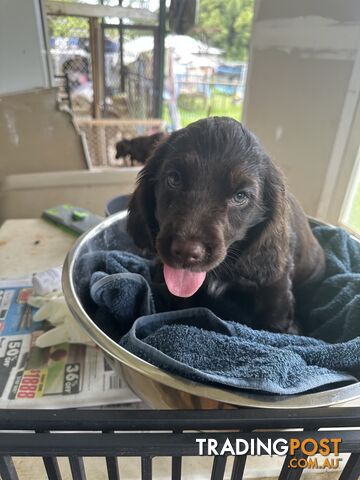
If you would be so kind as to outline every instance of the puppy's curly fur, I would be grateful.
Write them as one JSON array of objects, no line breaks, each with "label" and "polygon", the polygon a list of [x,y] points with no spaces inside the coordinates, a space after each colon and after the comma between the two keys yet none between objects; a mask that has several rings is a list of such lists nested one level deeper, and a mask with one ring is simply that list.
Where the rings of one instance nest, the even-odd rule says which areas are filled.
[{"label": "puppy's curly fur", "polygon": [[[198,121],[181,130],[175,132],[158,145],[139,176],[137,186],[129,205],[128,231],[138,247],[157,254],[162,262],[175,268],[185,268],[196,272],[207,271],[204,287],[212,295],[220,295],[227,289],[245,291],[254,296],[256,308],[256,327],[280,332],[298,333],[299,329],[294,317],[294,288],[323,274],[324,266],[324,253],[311,231],[306,216],[294,197],[288,191],[282,173],[265,152],[256,137],[240,123],[227,117],[214,117]],[[201,253],[190,260],[174,255],[174,243],[194,242]]]}]

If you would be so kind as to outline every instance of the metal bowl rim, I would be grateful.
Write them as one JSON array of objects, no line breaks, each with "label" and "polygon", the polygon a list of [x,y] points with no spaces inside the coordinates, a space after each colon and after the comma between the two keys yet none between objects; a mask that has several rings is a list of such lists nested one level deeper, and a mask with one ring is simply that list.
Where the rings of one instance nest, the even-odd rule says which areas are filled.
[{"label": "metal bowl rim", "polygon": [[[81,236],[74,244],[68,253],[63,266],[62,283],[65,298],[71,312],[90,337],[100,348],[114,359],[129,368],[147,377],[153,381],[158,382],[167,386],[199,397],[203,397],[230,405],[237,406],[268,408],[311,408],[332,405],[353,400],[360,397],[360,382],[345,386],[314,393],[289,395],[278,395],[250,393],[241,390],[237,391],[199,383],[176,375],[170,374],[129,352],[105,334],[93,321],[88,315],[79,300],[74,287],[73,277],[76,258],[78,253],[86,243],[102,231],[118,221],[126,217],[127,211],[122,211],[107,218],[99,224]],[[315,219],[311,219],[318,223],[322,223]]]}]

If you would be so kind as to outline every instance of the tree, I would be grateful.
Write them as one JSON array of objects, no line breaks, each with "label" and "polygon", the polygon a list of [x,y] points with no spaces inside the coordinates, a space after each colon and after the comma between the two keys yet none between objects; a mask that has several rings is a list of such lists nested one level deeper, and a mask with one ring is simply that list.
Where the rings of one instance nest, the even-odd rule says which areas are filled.
[{"label": "tree", "polygon": [[[67,38],[71,37],[84,38],[89,38],[89,23],[88,19],[84,17],[64,16],[48,16],[48,24],[50,37],[62,37]],[[117,28],[110,29],[106,30],[106,35],[109,39],[116,40],[118,39],[119,35]],[[120,5],[119,0],[102,1],[98,0],[96,4],[102,4],[114,6]],[[62,2],[71,3],[87,3],[87,0],[61,0]],[[136,32],[127,31],[127,37],[132,38],[137,36]],[[128,0],[128,6],[139,3],[139,0]],[[106,24],[106,17],[105,22]]]},{"label": "tree", "polygon": [[[70,37],[89,38],[89,24],[88,19],[83,17],[61,16],[48,16],[48,23],[50,36],[68,38]],[[115,6],[122,4],[119,0],[110,0],[106,1],[98,0],[94,3]],[[118,39],[118,29],[107,29],[107,36],[112,39]],[[71,3],[88,3],[87,0],[61,0],[62,2]],[[140,0],[128,0],[127,6],[137,5]]]},{"label": "tree", "polygon": [[247,60],[254,6],[254,0],[200,0],[200,8],[198,24],[193,30],[193,35],[209,45],[217,47],[224,50],[226,58],[232,60]]},{"label": "tree", "polygon": [[48,16],[48,23],[50,36],[57,37],[62,37],[67,38],[71,37],[88,38],[89,36],[89,23],[87,19],[80,17],[60,16]]}]

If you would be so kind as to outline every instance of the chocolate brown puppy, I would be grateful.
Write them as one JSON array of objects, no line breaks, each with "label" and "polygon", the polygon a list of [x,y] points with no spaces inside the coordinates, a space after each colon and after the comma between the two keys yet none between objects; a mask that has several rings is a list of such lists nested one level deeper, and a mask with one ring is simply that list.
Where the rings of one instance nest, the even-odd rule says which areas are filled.
[{"label": "chocolate brown puppy", "polygon": [[229,288],[254,295],[256,327],[279,332],[298,333],[299,329],[294,317],[294,288],[322,275],[324,268],[324,253],[311,231],[306,216],[296,200],[287,189],[283,174],[266,153],[255,136],[238,121],[226,117],[215,117],[201,120],[173,133],[156,147],[139,176],[137,186],[129,205],[128,231],[137,246],[157,255],[163,265],[164,278],[170,295],[178,297],[191,297],[201,287],[214,296],[220,296]]},{"label": "chocolate brown puppy", "polygon": [[130,156],[131,165],[134,165],[134,161],[144,164],[153,151],[157,143],[164,138],[166,134],[164,132],[160,132],[147,136],[139,136],[129,140],[126,139],[121,141],[116,144],[116,159],[122,157]]}]

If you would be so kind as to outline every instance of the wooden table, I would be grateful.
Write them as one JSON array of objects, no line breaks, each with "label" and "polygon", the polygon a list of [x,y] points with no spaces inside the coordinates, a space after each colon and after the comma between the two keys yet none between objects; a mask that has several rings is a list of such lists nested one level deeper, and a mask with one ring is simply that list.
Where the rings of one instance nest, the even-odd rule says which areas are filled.
[{"label": "wooden table", "polygon": [[32,273],[44,271],[52,267],[58,266],[62,265],[67,253],[77,237],[57,227],[42,219],[19,219],[14,220],[8,220],[4,222],[0,229],[0,278],[13,278],[31,275]]}]

